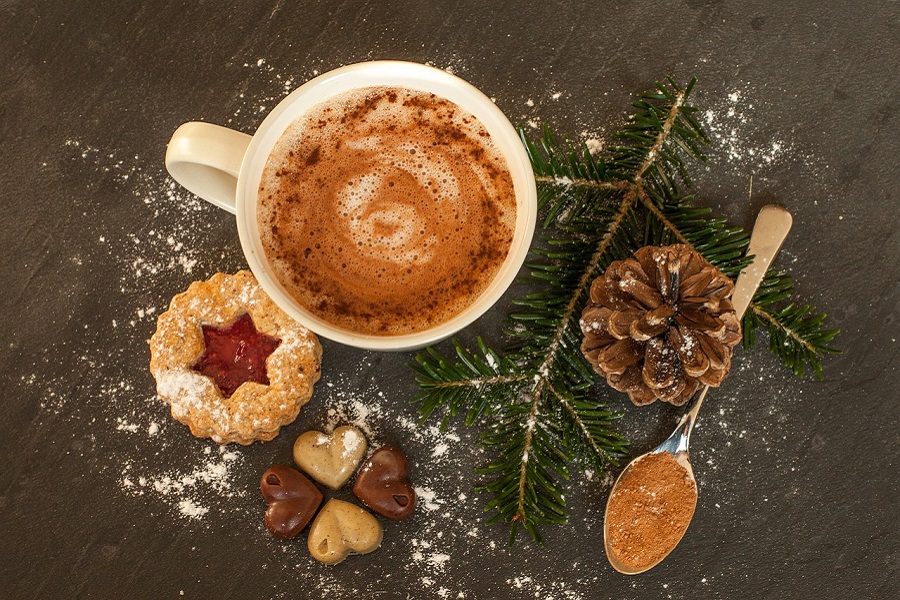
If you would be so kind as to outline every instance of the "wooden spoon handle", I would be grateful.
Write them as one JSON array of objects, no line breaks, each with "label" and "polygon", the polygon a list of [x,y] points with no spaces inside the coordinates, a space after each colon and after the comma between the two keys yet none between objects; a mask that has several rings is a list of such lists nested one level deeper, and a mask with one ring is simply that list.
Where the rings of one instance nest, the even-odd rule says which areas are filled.
[{"label": "wooden spoon handle", "polygon": [[766,205],[760,211],[752,231],[747,253],[754,256],[752,261],[737,279],[732,299],[738,318],[742,318],[772,261],[777,254],[792,226],[792,218],[789,212],[780,206],[772,205]]},{"label": "wooden spoon handle", "polygon": [[[740,274],[736,282],[732,300],[739,320],[742,318],[762,280],[788,234],[792,224],[792,217],[786,209],[775,205],[766,205],[759,212],[752,232],[747,254],[754,256],[750,264]],[[705,385],[697,396],[690,411],[686,414],[676,429],[676,434],[683,426],[682,438],[677,449],[687,451],[690,433],[710,386]]]}]

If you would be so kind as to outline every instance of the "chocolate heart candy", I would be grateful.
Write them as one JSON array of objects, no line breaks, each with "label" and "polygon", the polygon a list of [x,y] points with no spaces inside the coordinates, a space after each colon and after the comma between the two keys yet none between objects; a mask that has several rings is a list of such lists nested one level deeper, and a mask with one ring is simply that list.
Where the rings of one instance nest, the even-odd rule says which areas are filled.
[{"label": "chocolate heart candy", "polygon": [[315,485],[301,473],[290,467],[282,465],[276,465],[267,470],[263,475],[260,482],[260,488],[263,496],[269,505],[265,515],[265,524],[270,533],[276,537],[285,539],[294,537],[307,525],[315,514],[323,499],[323,495]]},{"label": "chocolate heart candy", "polygon": [[317,431],[308,431],[299,436],[295,442],[293,450],[294,460],[300,468],[318,482],[333,489],[338,489],[349,480],[366,451],[367,445],[364,434],[357,428],[350,426],[342,426],[327,434]]},{"label": "chocolate heart candy", "polygon": [[308,549],[314,558],[327,564],[338,564],[350,554],[365,554],[378,548],[382,542],[383,530],[377,519],[364,509],[351,503],[332,498],[323,508],[311,526],[308,536]]},{"label": "chocolate heart candy", "polygon": [[354,494],[367,506],[379,514],[389,519],[398,520],[406,518],[413,512],[416,502],[416,495],[408,480],[409,467],[408,462],[403,452],[393,446],[385,446],[380,448],[368,459],[359,473],[353,488]]}]

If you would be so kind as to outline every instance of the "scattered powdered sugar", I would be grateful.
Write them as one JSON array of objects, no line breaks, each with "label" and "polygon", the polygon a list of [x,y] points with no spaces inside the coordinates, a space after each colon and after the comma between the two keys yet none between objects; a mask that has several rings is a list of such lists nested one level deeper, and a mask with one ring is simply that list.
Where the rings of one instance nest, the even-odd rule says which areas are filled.
[{"label": "scattered powdered sugar", "polygon": [[757,166],[770,165],[780,161],[794,150],[791,143],[777,136],[777,132],[772,132],[773,136],[766,146],[749,143],[746,138],[746,131],[750,123],[756,121],[751,116],[754,111],[755,106],[753,101],[745,97],[744,93],[738,90],[727,94],[724,105],[708,109],[702,115],[705,127],[717,146],[723,149],[725,157],[730,163]]},{"label": "scattered powdered sugar", "polygon": [[422,487],[416,487],[415,490],[417,499],[426,511],[432,512],[440,509],[443,501],[437,499],[435,493],[431,489]]},{"label": "scattered powdered sugar", "polygon": [[443,443],[436,445],[432,452],[432,457],[436,458],[437,457],[445,455],[448,449],[448,445]]},{"label": "scattered powdered sugar", "polygon": [[116,430],[121,431],[126,431],[132,433],[138,432],[139,425],[134,423],[129,423],[124,419],[120,417],[116,417],[117,423]]},{"label": "scattered powdered sugar", "polygon": [[[327,412],[328,419],[325,427],[326,431],[330,432],[340,425],[349,424],[362,431],[370,443],[370,447],[376,443],[378,436],[377,426],[368,421],[372,410],[372,405],[361,398],[352,398],[346,403],[326,403],[330,407]],[[333,387],[333,384],[325,382],[327,386]],[[378,392],[382,399],[384,395]]]},{"label": "scattered powdered sugar", "polygon": [[[154,321],[169,301],[153,291],[179,271],[189,282],[198,270],[207,271],[203,258],[209,252],[204,247],[206,236],[216,223],[216,219],[207,217],[214,211],[207,203],[189,193],[167,177],[160,167],[160,157],[145,158],[134,154],[119,160],[114,153],[105,153],[86,141],[69,139],[64,144],[95,170],[112,178],[131,199],[127,200],[134,210],[134,227],[129,231],[114,230],[102,232],[97,238],[98,259],[114,262],[119,268],[118,292],[122,295],[112,306],[119,311],[111,323],[114,328],[123,323],[135,328],[139,323]],[[161,220],[174,225],[161,229],[153,225]]]},{"label": "scattered powdered sugar", "polygon": [[[233,248],[211,251],[211,236],[228,217],[176,184],[165,173],[162,156],[145,157],[130,152],[102,150],[88,140],[70,138],[64,141],[64,153],[82,169],[92,169],[101,181],[110,182],[121,197],[117,203],[106,199],[102,208],[85,207],[85,214],[91,214],[90,235],[95,244],[88,254],[78,256],[75,266],[105,264],[113,283],[104,290],[104,321],[84,322],[85,340],[71,362],[73,374],[79,375],[79,396],[91,398],[87,403],[71,404],[65,376],[43,379],[29,377],[30,385],[43,387],[41,405],[51,417],[80,415],[95,442],[91,450],[99,458],[96,470],[109,472],[121,492],[151,507],[166,506],[174,515],[199,524],[213,512],[239,510],[247,490],[232,487],[234,475],[244,463],[241,452],[231,447],[220,449],[191,437],[186,427],[168,417],[168,409],[154,394],[154,383],[144,365],[149,356],[147,341],[154,329],[156,319],[169,303],[173,280],[185,289],[190,282],[218,271],[234,271],[243,263],[235,234]],[[122,206],[129,212],[132,226],[126,230],[106,226],[105,214]],[[114,335],[120,346],[129,350],[112,352],[107,344],[95,342]],[[141,356],[141,368],[135,371],[133,357]],[[101,432],[132,438],[124,442]]]},{"label": "scattered powdered sugar", "polygon": [[246,490],[232,486],[235,470],[239,468],[243,461],[242,455],[233,448],[222,446],[215,450],[207,444],[200,453],[198,462],[192,468],[157,471],[137,463],[137,459],[126,460],[120,476],[121,489],[133,496],[149,495],[171,506],[177,513],[195,520],[199,519],[210,512],[210,506],[221,507],[221,499],[226,498],[245,497]]},{"label": "scattered powdered sugar", "polygon": [[[158,392],[165,397],[176,399],[172,404],[173,415],[180,418],[188,414],[189,409],[200,405],[201,398],[208,390],[211,397],[215,394],[209,390],[214,384],[209,378],[191,369],[185,368],[179,369],[168,369],[158,373],[156,379]],[[213,408],[219,416],[224,416],[226,412],[222,403],[218,402]]]},{"label": "scattered powdered sugar", "polygon": [[603,151],[605,147],[603,140],[590,136],[594,135],[592,133],[585,131],[582,134],[582,138],[589,152],[593,155],[597,155]]},{"label": "scattered powdered sugar", "polygon": [[191,499],[179,501],[179,511],[184,515],[193,518],[199,518],[209,512],[208,508],[197,505]]},{"label": "scattered powdered sugar", "polygon": [[712,141],[710,152],[712,161],[726,164],[730,169],[751,173],[764,174],[782,163],[802,164],[805,169],[816,169],[822,166],[816,158],[803,150],[793,140],[794,130],[775,130],[764,117],[772,108],[770,104],[759,99],[752,83],[743,82],[737,87],[708,99],[694,99],[703,110],[697,116]]},{"label": "scattered powdered sugar", "polygon": [[343,447],[342,454],[342,458],[353,456],[360,445],[364,443],[364,439],[354,430],[351,429],[346,431],[342,438]]}]

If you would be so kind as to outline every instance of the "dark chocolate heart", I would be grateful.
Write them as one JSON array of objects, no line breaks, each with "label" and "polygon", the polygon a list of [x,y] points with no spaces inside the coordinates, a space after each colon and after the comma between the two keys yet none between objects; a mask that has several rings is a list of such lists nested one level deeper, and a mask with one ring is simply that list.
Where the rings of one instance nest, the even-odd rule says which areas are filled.
[{"label": "dark chocolate heart", "polygon": [[389,446],[384,446],[373,453],[360,470],[353,488],[354,494],[367,506],[377,513],[389,519],[398,520],[406,518],[413,512],[416,502],[416,495],[408,480],[409,466],[406,457],[399,449]]},{"label": "dark chocolate heart", "polygon": [[310,522],[323,500],[323,495],[312,481],[295,469],[284,465],[275,465],[267,470],[263,475],[260,482],[260,488],[263,496],[269,505],[265,515],[265,524],[270,533],[276,537],[285,539],[294,537]]}]

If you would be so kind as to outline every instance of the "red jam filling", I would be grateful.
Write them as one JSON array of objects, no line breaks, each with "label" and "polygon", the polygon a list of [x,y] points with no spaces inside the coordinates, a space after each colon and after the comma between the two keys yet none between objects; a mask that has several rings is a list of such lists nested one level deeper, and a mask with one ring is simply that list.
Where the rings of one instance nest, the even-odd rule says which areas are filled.
[{"label": "red jam filling", "polygon": [[280,344],[280,340],[259,332],[256,328],[249,314],[244,313],[230,325],[223,328],[207,325],[201,325],[206,349],[192,369],[213,379],[223,396],[228,398],[244,383],[250,381],[267,385],[269,381],[266,368],[266,360]]}]

